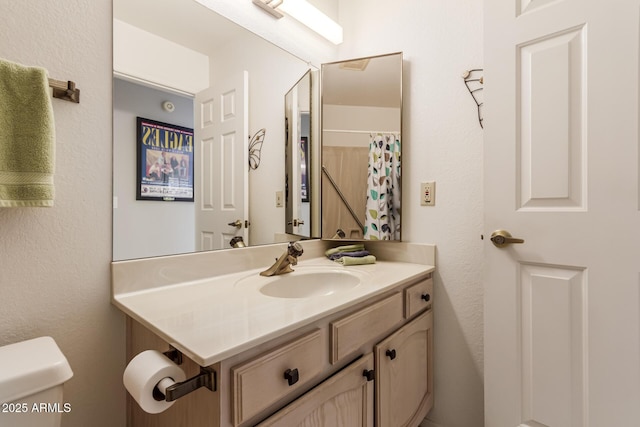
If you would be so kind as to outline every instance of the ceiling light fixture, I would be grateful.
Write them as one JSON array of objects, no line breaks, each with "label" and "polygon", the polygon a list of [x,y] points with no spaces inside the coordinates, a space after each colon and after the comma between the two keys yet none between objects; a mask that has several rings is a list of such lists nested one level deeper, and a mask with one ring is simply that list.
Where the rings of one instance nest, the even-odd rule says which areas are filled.
[{"label": "ceiling light fixture", "polygon": [[282,12],[295,19],[333,43],[337,45],[343,42],[343,30],[341,26],[318,9],[305,0],[252,0],[254,3],[278,19],[282,17]]},{"label": "ceiling light fixture", "polygon": [[258,6],[262,9],[278,19],[282,18],[284,15],[279,11],[276,8],[282,4],[283,0],[253,0],[253,3]]}]

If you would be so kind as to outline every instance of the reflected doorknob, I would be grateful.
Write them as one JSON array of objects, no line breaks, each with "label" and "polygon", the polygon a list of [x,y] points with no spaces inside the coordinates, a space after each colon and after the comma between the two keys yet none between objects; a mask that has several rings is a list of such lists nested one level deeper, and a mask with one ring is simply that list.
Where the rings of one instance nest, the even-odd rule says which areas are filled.
[{"label": "reflected doorknob", "polygon": [[524,240],[519,238],[514,238],[508,231],[504,230],[495,230],[492,234],[490,239],[496,247],[501,248],[506,246],[510,244],[519,244],[524,243]]},{"label": "reflected doorknob", "polygon": [[235,226],[237,228],[241,228],[243,224],[243,222],[239,219],[235,221],[227,224],[230,226]]}]

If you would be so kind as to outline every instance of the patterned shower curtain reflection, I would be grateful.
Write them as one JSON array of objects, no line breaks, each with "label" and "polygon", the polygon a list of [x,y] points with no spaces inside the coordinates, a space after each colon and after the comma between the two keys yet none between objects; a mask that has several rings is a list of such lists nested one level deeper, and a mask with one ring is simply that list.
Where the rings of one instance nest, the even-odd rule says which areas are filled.
[{"label": "patterned shower curtain reflection", "polygon": [[400,156],[401,150],[400,134],[378,134],[370,135],[368,172],[367,181],[367,197],[365,218],[364,239],[371,240],[400,240],[400,194],[401,160]]}]

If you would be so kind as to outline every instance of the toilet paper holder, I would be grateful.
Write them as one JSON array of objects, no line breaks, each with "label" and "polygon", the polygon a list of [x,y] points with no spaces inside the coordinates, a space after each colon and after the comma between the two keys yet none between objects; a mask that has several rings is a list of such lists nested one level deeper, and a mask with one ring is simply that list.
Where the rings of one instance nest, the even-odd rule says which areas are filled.
[{"label": "toilet paper holder", "polygon": [[183,359],[182,354],[179,350],[172,346],[170,346],[170,349],[162,353],[173,362],[178,365],[180,365],[183,363]]},{"label": "toilet paper holder", "polygon": [[[216,385],[217,383],[216,371],[211,368],[205,367],[200,367],[200,374],[181,382],[172,382],[163,384],[163,379],[153,388],[153,398],[157,401],[163,401],[172,402],[204,386],[214,393],[217,389]],[[171,349],[163,354],[178,365],[182,364],[182,353],[171,346]],[[164,388],[164,392],[160,389]],[[167,385],[165,389],[164,385]]]}]

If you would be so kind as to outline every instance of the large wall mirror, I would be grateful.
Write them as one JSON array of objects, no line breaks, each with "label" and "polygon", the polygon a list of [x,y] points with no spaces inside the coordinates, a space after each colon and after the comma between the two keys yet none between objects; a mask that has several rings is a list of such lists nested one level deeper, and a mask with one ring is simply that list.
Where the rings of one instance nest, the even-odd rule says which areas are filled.
[{"label": "large wall mirror", "polygon": [[[309,159],[296,158],[296,210],[297,229],[287,229],[287,208],[277,198],[286,192],[285,141],[289,138],[296,147],[305,148],[309,157],[316,148],[306,125],[317,119],[310,108],[300,106],[303,101],[309,103],[311,80],[320,73],[306,61],[292,55],[194,1],[164,0],[160,8],[154,0],[114,0],[114,163],[113,260],[122,260],[230,247],[232,237],[242,237],[247,245],[267,244],[288,239],[288,232],[300,237],[319,237],[319,224],[314,235],[309,212],[314,180],[304,181]],[[162,162],[167,169],[163,176],[180,183],[183,171],[193,167],[195,174],[194,202],[171,200],[136,200],[138,175],[152,175],[151,164],[160,160],[153,150],[148,152],[145,165],[140,166],[137,151],[137,116],[179,128],[194,129],[194,165],[187,164],[188,158],[179,153]],[[295,113],[297,135],[285,135],[285,94],[294,92],[299,106]],[[213,134],[198,134],[207,120],[217,127]],[[211,140],[220,135],[221,145],[200,145],[198,139]],[[199,176],[203,175],[208,187],[200,186]],[[211,219],[218,222],[214,225],[201,225]],[[223,127],[235,120],[233,130]]]},{"label": "large wall mirror", "polygon": [[400,240],[401,222],[401,141],[402,119],[402,52],[338,62],[322,65],[322,239],[339,238],[373,240]]}]

